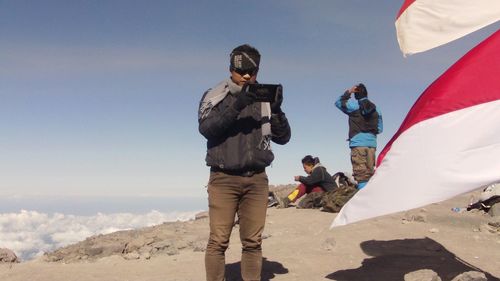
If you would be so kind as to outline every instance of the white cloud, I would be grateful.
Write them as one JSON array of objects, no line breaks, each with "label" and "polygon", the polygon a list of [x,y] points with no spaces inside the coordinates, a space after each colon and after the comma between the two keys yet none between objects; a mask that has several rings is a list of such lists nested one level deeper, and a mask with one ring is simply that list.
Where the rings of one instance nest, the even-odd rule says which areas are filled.
[{"label": "white cloud", "polygon": [[183,221],[193,219],[196,212],[182,212],[162,213],[154,210],[144,214],[133,214],[127,213],[105,214],[99,213],[94,216],[82,216],[66,215],[59,213],[51,215],[34,211],[29,211],[23,210],[18,213],[12,213],[0,214],[0,248],[7,248],[12,250],[24,260],[30,259],[61,247],[81,241],[90,236],[109,233],[121,230],[133,229],[160,224],[167,221]]}]

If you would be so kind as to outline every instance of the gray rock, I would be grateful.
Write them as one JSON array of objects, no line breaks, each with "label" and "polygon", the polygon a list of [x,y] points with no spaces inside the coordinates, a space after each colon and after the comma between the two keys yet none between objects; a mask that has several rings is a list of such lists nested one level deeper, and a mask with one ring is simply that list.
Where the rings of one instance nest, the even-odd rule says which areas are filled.
[{"label": "gray rock", "polygon": [[149,260],[151,257],[151,253],[147,252],[142,253],[140,255],[140,259],[144,259]]},{"label": "gray rock", "polygon": [[494,217],[490,219],[488,223],[491,226],[496,228],[500,228],[500,217]]},{"label": "gray rock", "polygon": [[195,241],[192,243],[193,251],[196,252],[205,252],[207,247],[207,242],[205,241]]},{"label": "gray rock", "polygon": [[434,233],[439,233],[439,229],[435,228],[431,228],[430,230],[429,228],[429,232]]},{"label": "gray rock", "polygon": [[129,260],[135,260],[140,259],[140,257],[139,253],[135,252],[130,252],[132,253],[128,253],[123,256],[124,259]]},{"label": "gray rock", "polygon": [[173,247],[174,243],[172,240],[163,240],[151,244],[152,247],[157,249],[160,250],[171,247]]},{"label": "gray rock", "polygon": [[404,275],[404,281],[439,281],[443,280],[438,276],[438,274],[432,270],[428,269],[424,269],[412,272],[411,272]]},{"label": "gray rock", "polygon": [[270,238],[272,235],[271,234],[263,233],[261,239],[262,237],[262,240]]},{"label": "gray rock", "polygon": [[491,207],[488,212],[489,215],[493,217],[500,217],[500,203],[497,203],[492,206]]},{"label": "gray rock", "polygon": [[199,220],[201,219],[208,218],[209,216],[209,215],[208,211],[204,211],[206,212],[201,212],[196,214],[195,216],[195,220]]},{"label": "gray rock", "polygon": [[173,240],[167,239],[168,240],[164,240],[156,242],[150,245],[154,248],[152,251],[153,253],[158,254],[176,255],[179,254],[179,250]]},{"label": "gray rock", "polygon": [[417,212],[414,211],[406,212],[404,216],[403,221],[404,223],[411,222],[420,222],[424,223],[427,222],[427,211],[424,209],[422,209]]},{"label": "gray rock", "polygon": [[88,248],[86,251],[89,256],[97,256],[103,252],[103,247],[98,246],[95,246]]},{"label": "gray rock", "polygon": [[136,251],[142,247],[146,245],[148,245],[154,242],[154,239],[150,238],[142,237],[138,237],[132,240],[128,243],[127,244],[124,251],[128,253]]},{"label": "gray rock", "polygon": [[125,251],[126,243],[122,241],[112,241],[114,242],[109,242],[102,245],[102,253],[99,255],[103,256],[107,256],[119,254],[123,253]]},{"label": "gray rock", "polygon": [[496,233],[497,231],[497,229],[496,229],[492,226],[488,224],[481,224],[479,228],[480,232],[487,233]]},{"label": "gray rock", "polygon": [[487,279],[484,273],[475,271],[469,271],[456,276],[456,277],[451,280],[453,281],[487,281]]},{"label": "gray rock", "polygon": [[187,242],[182,240],[180,240],[176,242],[175,245],[177,249],[182,250],[188,248],[189,246]]},{"label": "gray rock", "polygon": [[4,248],[0,248],[0,263],[16,263],[20,262],[18,258],[15,253],[11,250]]}]

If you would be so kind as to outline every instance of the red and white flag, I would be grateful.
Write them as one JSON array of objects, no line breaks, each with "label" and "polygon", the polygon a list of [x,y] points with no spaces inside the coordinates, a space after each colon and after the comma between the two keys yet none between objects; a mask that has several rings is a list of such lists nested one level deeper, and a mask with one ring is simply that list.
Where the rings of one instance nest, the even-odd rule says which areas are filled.
[{"label": "red and white flag", "polygon": [[426,89],[413,106],[397,132],[379,155],[376,172],[365,187],[361,190],[345,205],[332,223],[333,227],[387,214],[420,207],[435,202],[439,202],[491,183],[500,181],[500,31],[498,31],[466,54]]},{"label": "red and white flag", "polygon": [[500,20],[500,0],[406,0],[403,5],[397,17],[396,24],[397,36],[401,51],[405,54],[412,54],[428,50],[459,38],[467,34]]}]

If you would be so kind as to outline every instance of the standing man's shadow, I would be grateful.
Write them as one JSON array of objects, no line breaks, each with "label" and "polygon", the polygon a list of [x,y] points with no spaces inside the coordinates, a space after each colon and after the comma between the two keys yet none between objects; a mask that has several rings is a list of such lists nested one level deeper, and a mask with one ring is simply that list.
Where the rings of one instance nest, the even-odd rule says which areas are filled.
[{"label": "standing man's shadow", "polygon": [[372,257],[365,259],[360,267],[355,269],[339,270],[324,277],[326,278],[339,281],[371,281],[375,280],[394,281],[399,281],[404,280],[404,274],[423,269],[429,269],[435,271],[443,281],[449,281],[460,274],[469,271],[476,271],[483,272],[489,281],[500,281],[500,280],[492,275],[461,260],[443,246],[430,238],[424,238],[422,239],[411,239],[382,241],[372,240],[362,242],[360,246],[364,252]]},{"label": "standing man's shadow", "polygon": [[[289,272],[287,268],[284,267],[281,263],[273,261],[268,261],[267,258],[263,258],[262,270],[261,281],[267,281],[272,279],[278,274],[285,274]],[[235,262],[237,263],[227,264],[226,267],[226,281],[242,281],[241,274],[241,262]]]}]

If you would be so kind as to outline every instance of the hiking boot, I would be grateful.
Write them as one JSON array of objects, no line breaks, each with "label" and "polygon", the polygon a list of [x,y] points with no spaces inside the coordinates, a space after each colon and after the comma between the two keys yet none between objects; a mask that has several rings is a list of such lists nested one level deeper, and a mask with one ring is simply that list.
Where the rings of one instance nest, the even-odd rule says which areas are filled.
[{"label": "hiking boot", "polygon": [[268,208],[278,206],[279,204],[279,202],[274,198],[269,198],[268,203]]}]

